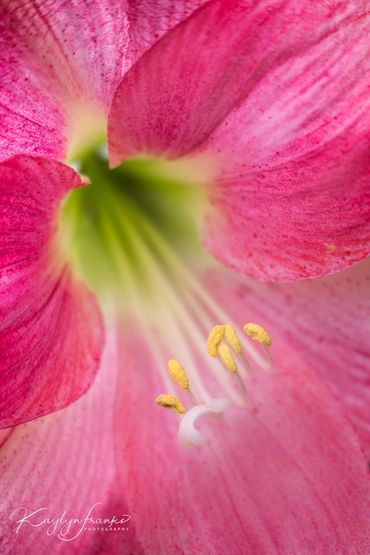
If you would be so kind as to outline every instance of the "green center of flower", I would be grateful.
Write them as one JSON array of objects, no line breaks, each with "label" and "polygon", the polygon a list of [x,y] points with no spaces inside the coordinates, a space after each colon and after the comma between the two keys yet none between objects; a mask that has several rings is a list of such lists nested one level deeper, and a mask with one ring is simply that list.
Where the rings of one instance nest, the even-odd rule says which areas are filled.
[{"label": "green center of flower", "polygon": [[146,302],[163,291],[163,279],[175,280],[180,278],[181,266],[191,259],[192,267],[205,255],[200,247],[198,226],[202,200],[202,190],[186,173],[184,166],[178,163],[144,158],[133,159],[112,170],[103,155],[93,152],[83,159],[79,172],[90,179],[91,184],[70,193],[62,206],[60,220],[60,237],[65,251],[79,277],[85,281],[98,297],[103,308],[110,306],[124,310],[139,299]]},{"label": "green center of flower", "polygon": [[[154,359],[158,365],[158,392],[153,391],[153,399],[159,406],[175,410],[179,419],[179,441],[186,445],[198,445],[204,439],[195,425],[199,417],[220,415],[226,410],[230,400],[241,406],[245,406],[247,395],[246,383],[253,362],[261,369],[272,369],[272,361],[269,350],[271,340],[267,332],[256,323],[247,323],[243,328],[244,334],[265,348],[265,357],[244,338],[239,338],[235,322],[207,289],[203,274],[205,269],[215,264],[201,247],[199,224],[202,217],[202,188],[194,175],[189,175],[189,166],[181,163],[139,158],[131,160],[112,170],[103,154],[96,151],[87,155],[81,164],[80,173],[90,178],[91,184],[71,192],[63,204],[60,215],[59,238],[65,253],[76,273],[96,293],[105,317],[114,316],[129,323],[128,334],[132,325],[139,324],[142,335],[153,351]],[[210,375],[210,389],[202,375]],[[163,371],[167,359],[169,376]],[[183,398],[178,398],[178,389]]]}]

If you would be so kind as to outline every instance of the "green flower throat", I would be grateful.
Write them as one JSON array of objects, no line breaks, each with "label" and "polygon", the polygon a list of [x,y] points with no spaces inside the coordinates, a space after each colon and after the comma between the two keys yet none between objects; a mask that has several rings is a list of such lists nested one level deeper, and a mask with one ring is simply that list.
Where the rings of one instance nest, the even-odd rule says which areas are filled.
[{"label": "green flower throat", "polygon": [[84,157],[79,172],[88,177],[92,184],[71,192],[63,204],[60,216],[60,237],[64,248],[77,274],[97,295],[103,307],[116,306],[122,301],[125,307],[139,297],[146,300],[157,294],[164,286],[165,280],[176,280],[190,260],[193,266],[205,256],[199,244],[198,216],[201,210],[201,188],[182,176],[178,164],[159,160],[139,158],[130,160],[113,170],[109,168],[107,160],[97,152]]}]

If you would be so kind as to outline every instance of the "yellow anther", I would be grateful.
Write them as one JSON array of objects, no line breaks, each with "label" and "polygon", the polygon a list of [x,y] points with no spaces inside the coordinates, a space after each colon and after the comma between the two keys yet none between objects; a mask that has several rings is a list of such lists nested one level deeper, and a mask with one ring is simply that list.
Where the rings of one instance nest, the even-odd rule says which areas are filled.
[{"label": "yellow anther", "polygon": [[258,324],[254,323],[246,323],[243,327],[243,329],[247,335],[264,346],[266,347],[270,346],[272,341],[270,336],[268,332],[264,328]]},{"label": "yellow anther", "polygon": [[172,378],[181,388],[185,389],[189,389],[189,381],[185,371],[181,364],[175,359],[170,359],[167,364],[169,373]]},{"label": "yellow anther", "polygon": [[222,344],[218,346],[218,354],[221,360],[227,369],[232,373],[236,373],[237,371],[237,366],[234,358],[230,351],[230,350],[226,345]]},{"label": "yellow anther", "polygon": [[242,347],[238,336],[234,328],[229,324],[225,324],[225,338],[228,342],[236,354],[241,354],[242,350]]},{"label": "yellow anther", "polygon": [[167,394],[160,394],[155,400],[156,404],[166,408],[170,408],[173,409],[180,414],[186,413],[185,412],[185,408],[181,402],[174,396]]},{"label": "yellow anther", "polygon": [[210,356],[217,357],[218,355],[218,348],[225,335],[225,326],[220,324],[214,326],[214,327],[209,334],[207,340],[207,349]]}]

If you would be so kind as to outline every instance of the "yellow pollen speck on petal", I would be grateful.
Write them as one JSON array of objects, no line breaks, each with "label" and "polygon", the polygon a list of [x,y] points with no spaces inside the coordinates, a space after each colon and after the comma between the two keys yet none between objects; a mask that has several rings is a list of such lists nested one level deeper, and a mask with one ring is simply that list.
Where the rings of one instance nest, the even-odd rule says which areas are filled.
[{"label": "yellow pollen speck on petal", "polygon": [[247,335],[264,346],[270,346],[272,342],[271,338],[269,334],[263,327],[258,324],[254,323],[246,323],[243,327],[243,329]]},{"label": "yellow pollen speck on petal", "polygon": [[234,328],[234,327],[229,324],[225,324],[225,338],[228,342],[236,354],[241,354],[242,350],[242,347],[238,336]]},{"label": "yellow pollen speck on petal", "polygon": [[155,400],[156,404],[165,408],[169,408],[173,409],[180,414],[184,414],[185,412],[185,408],[183,404],[174,396],[167,394],[160,394]]},{"label": "yellow pollen speck on petal", "polygon": [[324,243],[325,248],[327,253],[332,254],[336,251],[337,247],[335,243]]},{"label": "yellow pollen speck on petal", "polygon": [[184,369],[180,363],[175,359],[170,359],[167,364],[169,374],[172,378],[181,388],[185,389],[189,389],[189,381],[186,373]]},{"label": "yellow pollen speck on petal", "polygon": [[234,358],[229,349],[226,345],[221,344],[218,348],[218,354],[221,360],[227,369],[232,373],[236,373],[237,371],[237,366]]},{"label": "yellow pollen speck on petal", "polygon": [[225,325],[215,325],[209,334],[207,340],[207,350],[209,355],[214,357],[218,357],[218,348],[225,335]]}]

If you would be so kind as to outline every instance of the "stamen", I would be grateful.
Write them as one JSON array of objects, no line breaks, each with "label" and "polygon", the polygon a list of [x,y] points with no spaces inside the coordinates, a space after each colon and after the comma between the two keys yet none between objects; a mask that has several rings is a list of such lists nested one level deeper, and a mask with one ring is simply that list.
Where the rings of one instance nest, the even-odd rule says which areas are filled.
[{"label": "stamen", "polygon": [[267,360],[268,368],[268,370],[273,370],[274,366],[273,360],[272,357],[270,350],[268,346],[264,346],[265,355]]},{"label": "stamen", "polygon": [[247,375],[249,375],[251,372],[251,366],[249,361],[243,352],[242,352],[240,356],[244,364],[244,370],[242,366],[242,374]]},{"label": "stamen", "polygon": [[202,443],[204,439],[203,435],[196,429],[195,424],[198,418],[205,415],[210,415],[214,416],[222,414],[230,402],[226,399],[211,399],[211,401],[207,404],[198,405],[190,409],[181,420],[178,433],[179,441],[185,446],[194,445],[198,445]]},{"label": "stamen", "polygon": [[[247,392],[243,381],[240,376],[236,362],[229,348],[225,345],[221,344],[218,349],[219,357],[228,370],[233,374],[234,379],[236,379],[242,395],[242,399],[237,402],[237,405],[244,406],[247,398]],[[238,336],[234,328],[229,324],[225,324],[225,338],[230,344],[236,353],[241,355],[246,364],[247,372],[249,369],[249,363],[243,354],[241,344]]]},{"label": "stamen", "polygon": [[169,374],[176,383],[178,385],[183,389],[186,390],[193,404],[197,405],[199,402],[197,398],[193,392],[190,388],[189,380],[184,368],[176,359],[170,359],[167,364]]},{"label": "stamen", "polygon": [[255,341],[260,343],[266,347],[270,346],[272,341],[270,336],[268,332],[264,328],[258,324],[254,323],[246,323],[243,327],[243,329],[248,336]]},{"label": "stamen", "polygon": [[225,338],[228,342],[236,354],[241,354],[242,352],[242,348],[240,340],[238,336],[234,327],[229,324],[225,324],[224,329],[225,327]]},{"label": "stamen", "polygon": [[183,389],[189,389],[189,381],[186,373],[184,369],[180,363],[175,359],[170,359],[167,364],[169,373],[173,380]]},{"label": "stamen", "polygon": [[237,371],[237,366],[234,358],[230,350],[226,345],[222,344],[218,346],[218,353],[221,360],[227,369],[232,373],[236,373]]},{"label": "stamen", "polygon": [[186,410],[183,404],[174,396],[167,394],[160,394],[155,400],[156,404],[165,408],[169,408],[174,409],[177,413],[181,414],[185,414]]},{"label": "stamen", "polygon": [[218,348],[225,335],[225,325],[215,325],[209,334],[207,340],[207,349],[210,356],[217,357],[218,355]]},{"label": "stamen", "polygon": [[255,323],[248,323],[243,326],[243,329],[248,336],[255,341],[260,343],[263,347],[265,354],[267,362],[267,369],[273,369],[273,362],[271,353],[269,348],[272,342],[270,334],[260,325]]}]

